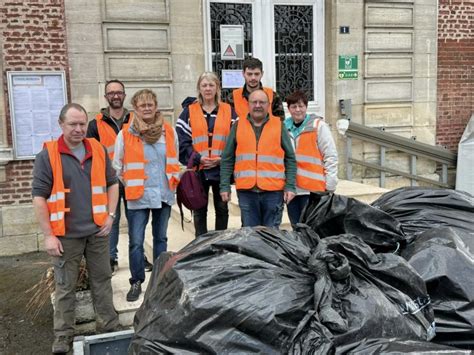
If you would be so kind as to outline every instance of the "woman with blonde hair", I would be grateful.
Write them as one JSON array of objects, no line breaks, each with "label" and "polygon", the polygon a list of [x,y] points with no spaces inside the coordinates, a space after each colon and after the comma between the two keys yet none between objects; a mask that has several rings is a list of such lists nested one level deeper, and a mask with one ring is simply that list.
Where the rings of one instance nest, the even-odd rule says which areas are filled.
[{"label": "woman with blonde hair", "polygon": [[[222,201],[219,191],[220,173],[220,161],[232,124],[238,116],[230,105],[221,101],[221,88],[219,79],[214,72],[203,72],[197,80],[197,97],[187,97],[182,104],[183,110],[178,119],[176,129],[179,139],[179,159],[182,164],[186,165],[193,154],[193,165],[201,167],[201,178],[205,192],[209,195],[209,189],[212,188],[215,213],[215,230],[227,230],[228,218],[228,208],[227,203]],[[193,212],[193,216],[196,236],[207,233],[207,206]]]},{"label": "woman with blonde hair", "polygon": [[144,89],[135,93],[131,100],[134,111],[134,116],[132,122],[124,127],[117,135],[113,165],[125,187],[125,196],[128,206],[129,254],[129,260],[131,275],[130,281],[131,287],[127,295],[127,301],[136,301],[141,293],[141,285],[145,279],[145,267],[143,246],[145,234],[145,230],[151,212],[152,218],[153,252],[153,262],[163,252],[167,250],[167,230],[171,207],[175,202],[175,190],[179,180],[178,143],[174,129],[167,123],[159,112],[156,94],[152,90]]}]

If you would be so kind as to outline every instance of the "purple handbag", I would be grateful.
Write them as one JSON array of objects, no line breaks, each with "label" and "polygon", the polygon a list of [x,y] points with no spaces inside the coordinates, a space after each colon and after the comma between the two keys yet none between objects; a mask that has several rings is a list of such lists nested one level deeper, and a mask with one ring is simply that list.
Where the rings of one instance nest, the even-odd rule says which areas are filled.
[{"label": "purple handbag", "polygon": [[182,205],[191,211],[200,209],[206,206],[208,202],[207,194],[204,191],[200,176],[199,175],[199,165],[197,168],[193,168],[193,163],[196,152],[193,152],[190,157],[187,164],[187,168],[182,175],[176,191],[177,197],[177,203],[180,210],[182,227],[184,231],[184,217]]}]

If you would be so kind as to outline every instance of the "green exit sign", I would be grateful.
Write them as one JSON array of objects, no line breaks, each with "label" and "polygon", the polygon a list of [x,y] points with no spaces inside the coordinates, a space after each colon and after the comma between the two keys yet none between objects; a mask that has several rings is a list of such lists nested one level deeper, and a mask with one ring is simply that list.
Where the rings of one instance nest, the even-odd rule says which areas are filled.
[{"label": "green exit sign", "polygon": [[338,79],[358,79],[358,55],[339,55],[338,64]]}]

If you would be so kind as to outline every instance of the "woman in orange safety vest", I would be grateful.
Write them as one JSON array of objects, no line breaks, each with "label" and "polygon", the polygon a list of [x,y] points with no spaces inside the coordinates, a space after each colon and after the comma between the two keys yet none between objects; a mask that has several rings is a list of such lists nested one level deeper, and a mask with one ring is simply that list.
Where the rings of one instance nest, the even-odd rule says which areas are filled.
[{"label": "woman in orange safety vest", "polygon": [[285,119],[284,123],[289,132],[292,141],[294,145],[297,164],[296,185],[297,191],[297,195],[287,206],[289,218],[292,224],[296,224],[300,219],[301,214],[309,199],[310,192],[321,192],[328,191],[332,192],[336,189],[337,181],[337,168],[338,160],[336,148],[329,126],[325,122],[323,118],[307,114],[308,100],[306,94],[301,91],[296,91],[286,98],[287,105],[291,116]]},{"label": "woman in orange safety vest", "polygon": [[180,170],[177,153],[178,149],[176,134],[174,130],[164,119],[158,110],[157,96],[152,90],[144,89],[137,92],[131,100],[135,113],[133,119],[128,127],[124,127],[119,133],[116,140],[113,165],[125,187],[125,194],[128,210],[129,248],[130,281],[131,287],[127,295],[127,301],[136,301],[141,293],[141,285],[145,279],[144,251],[143,246],[146,226],[151,212],[152,218],[153,252],[153,262],[157,259],[161,253],[167,250],[167,230],[171,209],[171,205],[175,203],[175,190],[178,183]]},{"label": "woman in orange safety vest", "polygon": [[[200,176],[205,191],[209,195],[209,189],[212,188],[215,213],[215,230],[227,230],[228,218],[228,208],[227,203],[222,201],[219,191],[220,173],[220,161],[232,124],[237,117],[230,105],[221,101],[220,82],[216,74],[211,72],[205,72],[199,76],[197,84],[198,98],[189,97],[183,101],[183,111],[178,118],[176,129],[179,138],[180,162],[185,166],[194,151],[194,165],[201,168]],[[196,236],[207,233],[207,206],[193,212],[193,216]]]}]

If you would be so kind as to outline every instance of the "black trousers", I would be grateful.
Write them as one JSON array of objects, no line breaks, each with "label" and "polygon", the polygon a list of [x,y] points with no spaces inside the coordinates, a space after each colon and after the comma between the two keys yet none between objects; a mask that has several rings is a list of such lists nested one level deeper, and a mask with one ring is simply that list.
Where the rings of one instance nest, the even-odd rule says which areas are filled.
[{"label": "black trousers", "polygon": [[[214,181],[202,179],[204,190],[209,197],[209,189],[212,188],[213,198],[215,213],[215,230],[223,230],[227,229],[229,215],[227,202],[223,202],[220,195],[219,185],[219,181]],[[193,212],[193,216],[195,229],[195,237],[199,236],[208,232],[207,223],[207,217],[208,207],[206,206],[202,208]]]}]

